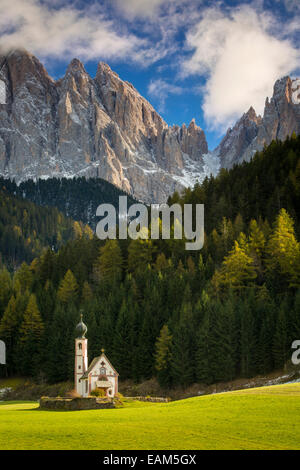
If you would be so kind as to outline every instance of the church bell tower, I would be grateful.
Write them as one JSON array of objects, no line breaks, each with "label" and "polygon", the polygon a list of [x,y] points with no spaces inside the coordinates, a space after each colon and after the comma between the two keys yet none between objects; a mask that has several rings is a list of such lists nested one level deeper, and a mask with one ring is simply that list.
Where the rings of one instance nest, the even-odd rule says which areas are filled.
[{"label": "church bell tower", "polygon": [[84,395],[84,390],[82,390],[83,382],[80,382],[80,379],[86,371],[88,367],[88,341],[85,337],[87,330],[87,326],[83,323],[82,319],[83,315],[81,313],[81,317],[80,321],[76,327],[75,352],[75,368],[74,372],[75,374],[74,381],[74,385],[76,392],[82,396]]}]

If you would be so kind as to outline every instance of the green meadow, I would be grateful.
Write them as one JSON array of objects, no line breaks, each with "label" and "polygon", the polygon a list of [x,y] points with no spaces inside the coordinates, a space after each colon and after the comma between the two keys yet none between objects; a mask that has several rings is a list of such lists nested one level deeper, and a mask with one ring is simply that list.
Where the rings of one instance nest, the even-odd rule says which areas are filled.
[{"label": "green meadow", "polygon": [[0,402],[0,449],[102,449],[109,450],[126,449],[166,450],[191,449],[300,449],[300,384],[287,384],[198,397],[164,404],[155,404],[126,400],[123,407],[111,410],[97,410],[65,412],[61,411],[39,411],[37,402]]}]

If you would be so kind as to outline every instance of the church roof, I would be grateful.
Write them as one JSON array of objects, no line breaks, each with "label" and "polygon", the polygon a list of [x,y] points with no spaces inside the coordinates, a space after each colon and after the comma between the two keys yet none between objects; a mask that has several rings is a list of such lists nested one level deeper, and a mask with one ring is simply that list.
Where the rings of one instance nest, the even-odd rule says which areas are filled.
[{"label": "church roof", "polygon": [[83,379],[88,378],[89,373],[90,373],[100,358],[102,356],[97,356],[99,357],[94,358],[91,363],[87,370],[86,371],[82,376],[80,380]]},{"label": "church roof", "polygon": [[101,356],[95,357],[92,361],[86,372],[84,373],[80,379],[80,380],[85,379],[87,379],[89,375],[100,359],[103,358],[105,359],[112,369],[117,375],[117,376],[119,375],[118,373],[112,365],[104,353],[102,353]]}]

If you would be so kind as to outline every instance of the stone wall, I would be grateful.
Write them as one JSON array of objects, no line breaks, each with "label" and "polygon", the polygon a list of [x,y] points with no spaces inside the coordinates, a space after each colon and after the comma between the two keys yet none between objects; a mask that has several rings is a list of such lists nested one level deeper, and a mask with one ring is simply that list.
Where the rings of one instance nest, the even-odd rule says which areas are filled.
[{"label": "stone wall", "polygon": [[77,398],[62,398],[58,397],[54,398],[46,397],[41,397],[39,401],[40,405],[40,409],[54,410],[71,411],[78,410],[101,409],[111,409],[115,407],[114,401],[109,399],[102,399],[97,397]]}]

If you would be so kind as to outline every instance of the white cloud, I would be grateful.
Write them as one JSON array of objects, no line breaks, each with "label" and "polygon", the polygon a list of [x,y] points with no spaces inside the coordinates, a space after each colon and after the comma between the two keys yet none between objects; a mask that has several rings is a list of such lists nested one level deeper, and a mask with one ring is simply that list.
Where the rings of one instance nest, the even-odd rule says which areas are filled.
[{"label": "white cloud", "polygon": [[170,84],[165,81],[161,79],[157,79],[151,81],[148,87],[148,92],[151,98],[158,100],[159,104],[158,111],[162,113],[165,109],[165,104],[167,97],[171,94],[179,95],[185,91],[181,87],[171,84]]},{"label": "white cloud", "polygon": [[160,7],[164,7],[170,4],[175,2],[177,3],[183,0],[114,0],[119,8],[130,18],[139,17],[152,17],[158,14]]},{"label": "white cloud", "polygon": [[[84,60],[97,59],[111,59],[130,58],[140,61],[145,60],[145,48],[148,43],[127,32],[119,32],[116,24],[105,17],[99,5],[95,4],[86,7],[82,10],[76,8],[76,3],[72,4],[57,0],[55,2],[35,0],[12,0],[0,0],[0,9],[1,13],[0,22],[1,47],[8,48],[15,48],[22,47],[37,55],[44,57],[68,58],[76,56]],[[155,53],[150,50],[147,54],[146,60],[151,60]]]},{"label": "white cloud", "polygon": [[193,50],[192,56],[184,62],[184,74],[206,74],[207,80],[205,88],[203,109],[206,120],[211,127],[223,130],[228,127],[228,123],[232,123],[252,105],[261,114],[266,97],[271,95],[274,82],[283,75],[287,75],[297,68],[300,58],[299,53],[289,41],[275,37],[274,31],[278,32],[278,26],[271,16],[261,12],[259,14],[252,8],[245,6],[234,10],[226,14],[218,9],[212,8],[205,11],[201,19],[192,31],[187,34],[187,46]]},{"label": "white cloud", "polygon": [[132,17],[137,16],[150,16],[154,14],[157,10],[166,0],[115,0],[119,7],[127,14]]}]

